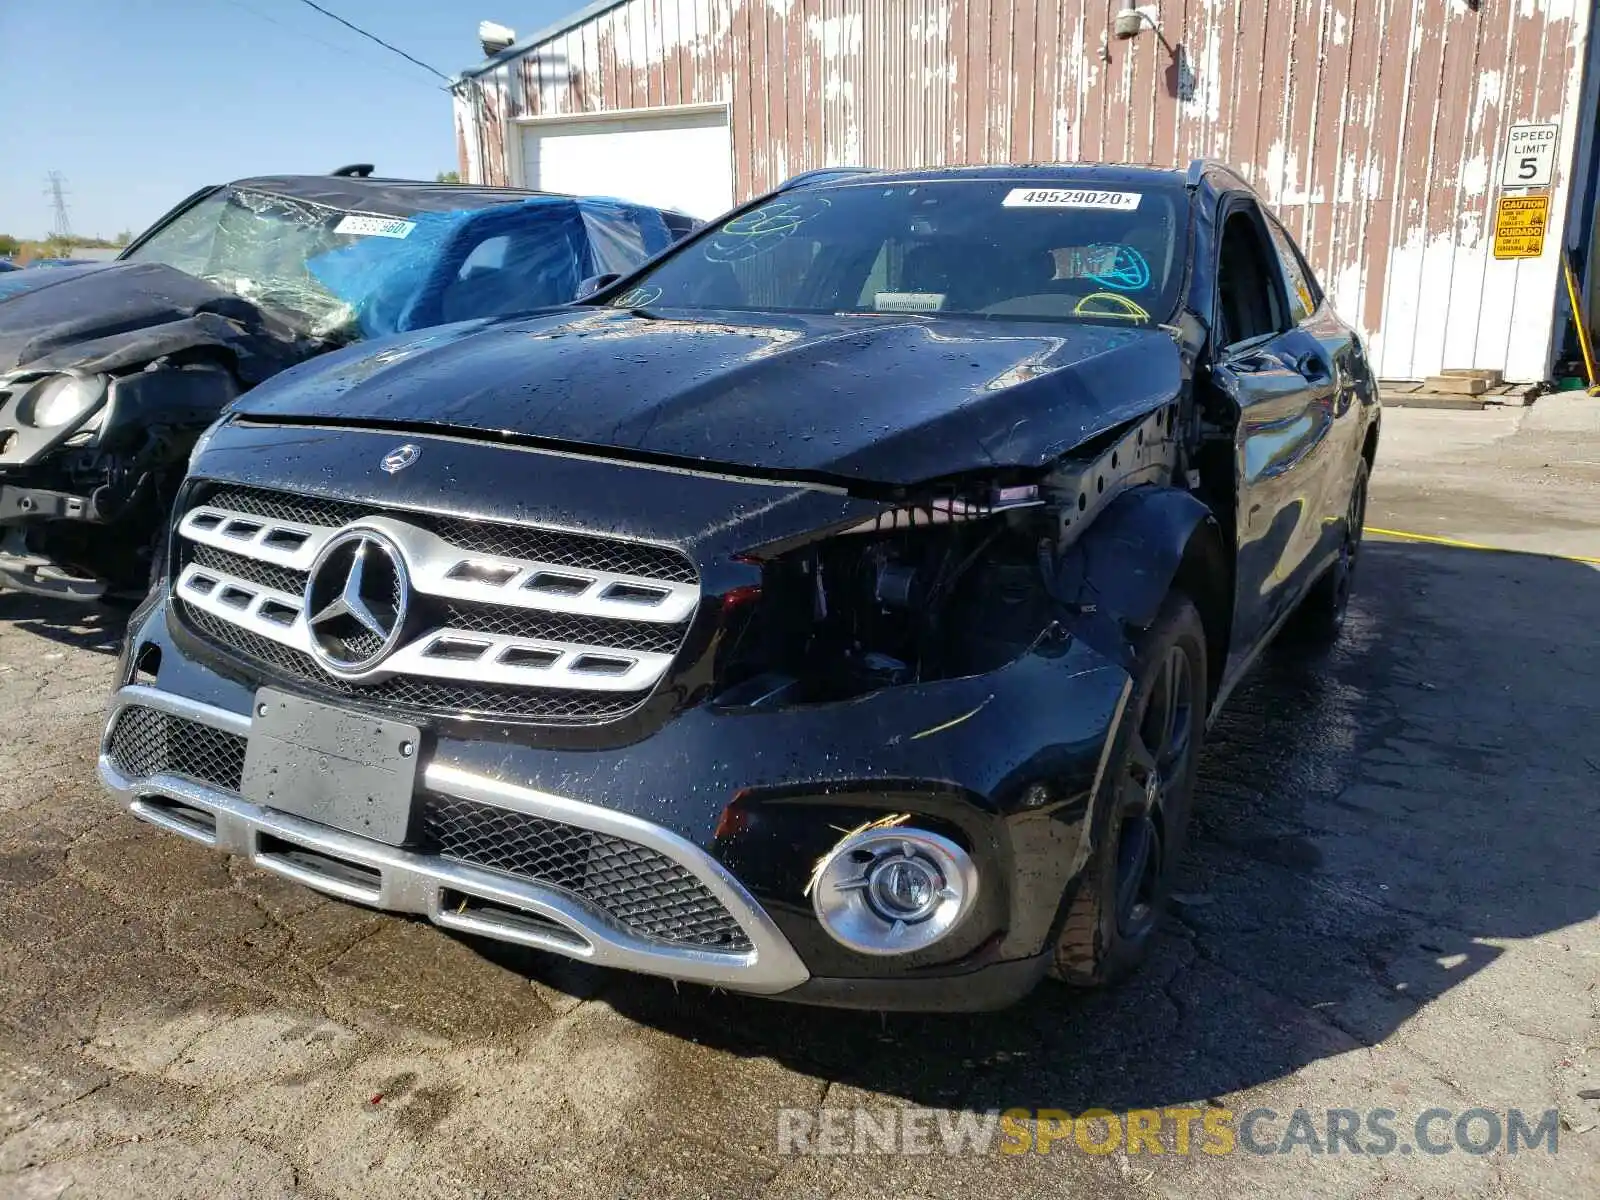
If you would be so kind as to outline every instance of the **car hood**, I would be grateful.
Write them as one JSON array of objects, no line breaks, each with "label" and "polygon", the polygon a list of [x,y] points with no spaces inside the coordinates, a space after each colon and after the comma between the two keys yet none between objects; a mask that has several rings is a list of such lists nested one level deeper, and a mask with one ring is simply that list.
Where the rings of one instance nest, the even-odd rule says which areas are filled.
[{"label": "car hood", "polygon": [[305,366],[237,402],[244,416],[472,431],[609,450],[628,456],[789,476],[907,484],[997,465],[1038,466],[1093,435],[1173,399],[1183,382],[1178,346],[1162,331],[1079,324],[1005,323],[980,320],[696,313],[692,319],[583,307],[539,318],[444,327],[347,350]]},{"label": "car hood", "polygon": [[152,263],[118,263],[13,272],[0,279],[0,375],[15,370],[111,372],[132,368],[179,351],[213,348],[233,359],[243,382],[252,384],[319,350],[322,344],[304,336],[280,318],[218,286],[168,266]]},{"label": "car hood", "polygon": [[0,300],[48,286],[57,284],[108,268],[113,264],[108,263],[84,263],[67,266],[44,266],[36,264],[27,269],[13,268],[0,276]]}]

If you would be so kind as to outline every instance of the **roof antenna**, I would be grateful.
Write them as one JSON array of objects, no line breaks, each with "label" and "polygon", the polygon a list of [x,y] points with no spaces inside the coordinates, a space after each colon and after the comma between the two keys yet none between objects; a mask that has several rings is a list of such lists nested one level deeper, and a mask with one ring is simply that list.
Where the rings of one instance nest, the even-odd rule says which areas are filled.
[{"label": "roof antenna", "polygon": [[374,165],[369,163],[360,163],[342,166],[329,173],[335,177],[343,177],[366,178],[370,177],[374,169]]}]

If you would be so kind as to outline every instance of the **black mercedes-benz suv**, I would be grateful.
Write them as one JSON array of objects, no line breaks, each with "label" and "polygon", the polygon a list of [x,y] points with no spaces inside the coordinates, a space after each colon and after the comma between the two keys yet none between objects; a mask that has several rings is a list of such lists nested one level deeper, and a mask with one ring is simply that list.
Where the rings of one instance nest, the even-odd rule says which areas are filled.
[{"label": "black mercedes-benz suv", "polygon": [[103,780],[136,816],[338,897],[593,962],[799,1001],[890,1008],[985,1008],[1015,1000],[1046,973],[1091,986],[1118,978],[1140,961],[1165,904],[1194,796],[1195,760],[1208,722],[1259,650],[1291,619],[1305,634],[1335,635],[1349,595],[1378,423],[1377,394],[1358,339],[1334,314],[1292,239],[1238,177],[1200,162],[1187,171],[1058,166],[811,174],[742,208],[566,310],[437,328],[348,348],[286,371],[242,398],[196,447],[176,506],[163,577],[133,620],[99,760]]}]

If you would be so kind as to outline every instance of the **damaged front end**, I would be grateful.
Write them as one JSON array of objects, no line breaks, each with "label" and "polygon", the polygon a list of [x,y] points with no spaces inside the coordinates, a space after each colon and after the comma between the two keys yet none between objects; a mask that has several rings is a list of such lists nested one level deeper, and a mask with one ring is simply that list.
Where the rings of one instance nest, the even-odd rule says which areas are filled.
[{"label": "damaged front end", "polygon": [[0,587],[74,600],[95,600],[112,591],[142,591],[152,570],[152,559],[196,435],[239,393],[233,373],[214,364],[166,362],[118,377],[103,372],[25,371],[0,379]]},{"label": "damaged front end", "polygon": [[1041,641],[1099,623],[1082,562],[1073,552],[1083,531],[1117,498],[1138,485],[1171,486],[1180,458],[1175,403],[1099,436],[1044,470],[1004,470],[995,475],[914,489],[869,519],[746,552],[745,558],[761,567],[761,582],[737,596],[720,675],[726,685],[718,703],[759,707],[846,700],[878,689],[980,674],[998,669]]},{"label": "damaged front end", "polygon": [[[109,594],[142,593],[194,440],[245,389],[328,348],[298,317],[247,300],[236,286],[135,255],[131,260],[7,293],[0,304],[0,587],[74,600],[93,600]],[[236,232],[229,247],[245,240]]]},{"label": "damaged front end", "polygon": [[[1135,667],[1132,647],[1176,580],[1197,596],[1224,647],[1228,580],[1215,521],[1187,486],[1188,445],[1177,400],[1105,432],[1041,470],[965,479],[899,497],[875,515],[742,554],[761,579],[727,593],[713,710],[759,723],[766,714],[774,747],[789,747],[793,773],[781,783],[744,787],[718,825],[718,853],[750,885],[819,977],[806,984],[810,999],[848,1005],[987,1007],[990,994],[1038,976],[1058,906],[1090,855],[1101,776]],[[931,978],[960,978],[965,1000],[925,986]]]},{"label": "damaged front end", "polygon": [[661,212],[617,201],[318,177],[280,177],[213,188],[197,195],[132,244],[119,261],[91,272],[34,277],[0,290],[0,586],[81,601],[119,592],[143,593],[193,442],[236,397],[295,365],[369,339],[449,324],[461,328],[513,312],[565,304],[587,274],[628,269],[670,244],[672,234]]}]

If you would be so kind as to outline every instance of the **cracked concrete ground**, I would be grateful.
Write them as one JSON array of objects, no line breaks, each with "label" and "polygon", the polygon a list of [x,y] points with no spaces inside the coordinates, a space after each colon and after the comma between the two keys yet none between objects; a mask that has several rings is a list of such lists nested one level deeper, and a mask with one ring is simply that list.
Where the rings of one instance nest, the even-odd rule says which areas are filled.
[{"label": "cracked concrete ground", "polygon": [[[1118,991],[1085,997],[1049,987],[1007,1013],[966,1019],[811,1011],[614,974],[449,936],[427,925],[337,904],[120,815],[92,782],[92,759],[119,631],[117,615],[0,595],[0,1196],[12,1197],[933,1196],[995,1195],[1468,1197],[1596,1195],[1600,1180],[1600,1064],[1600,573],[1553,557],[1368,541],[1349,633],[1325,659],[1273,650],[1212,736],[1181,899],[1148,969]],[[1210,1103],[1236,1111],[1391,1107],[1402,1129],[1426,1108],[1562,1111],[1557,1153],[1208,1155],[782,1155],[777,1147],[778,1108],[1131,1109]],[[1549,416],[1390,413],[1373,523],[1521,548],[1600,556],[1600,470],[1555,409]],[[1529,473],[1540,479],[1533,514],[1521,510]]]}]

